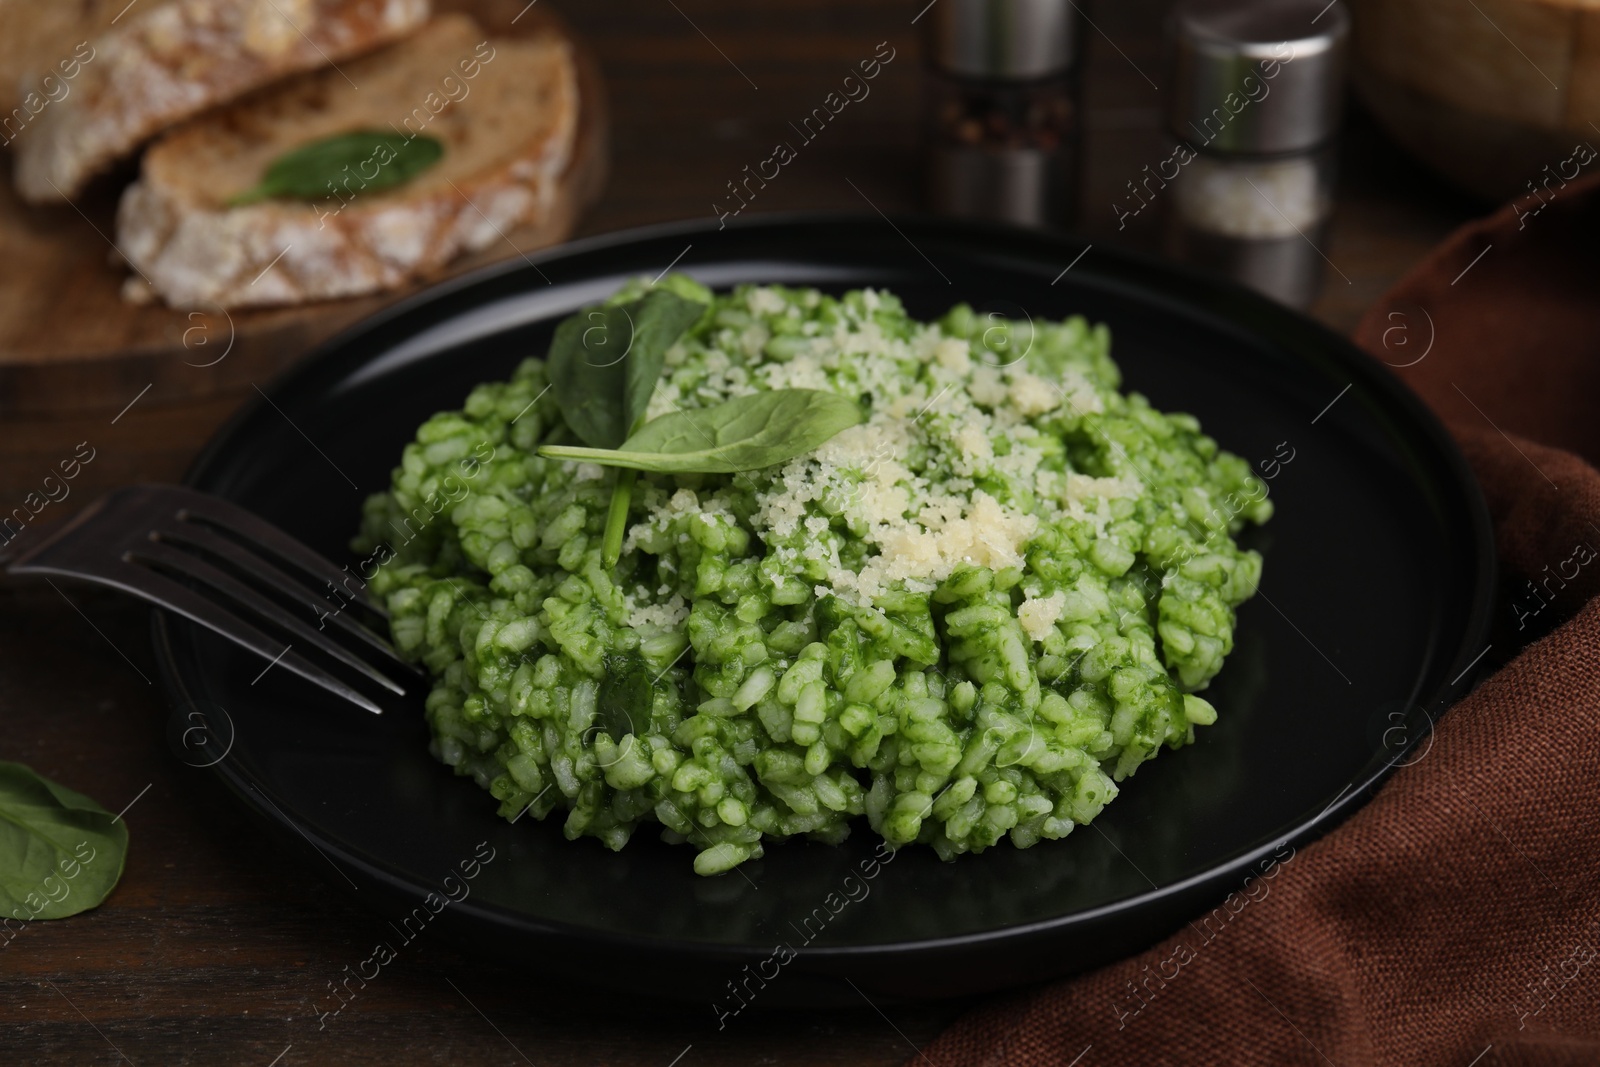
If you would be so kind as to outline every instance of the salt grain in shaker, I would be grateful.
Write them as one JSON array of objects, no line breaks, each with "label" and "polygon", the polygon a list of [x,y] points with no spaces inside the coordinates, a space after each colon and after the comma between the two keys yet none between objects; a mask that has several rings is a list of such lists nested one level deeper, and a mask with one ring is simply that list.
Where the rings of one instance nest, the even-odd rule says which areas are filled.
[{"label": "salt grain in shaker", "polygon": [[925,12],[926,48],[929,63],[926,138],[929,148],[928,192],[931,210],[939,214],[1036,226],[1066,223],[1073,200],[1079,124],[1075,76],[1076,10],[1070,0],[940,0]]},{"label": "salt grain in shaker", "polygon": [[1166,250],[1175,258],[1208,271],[1224,274],[1294,307],[1306,307],[1314,300],[1322,280],[1327,219],[1331,210],[1349,19],[1342,3],[1312,0],[1185,0],[1176,7],[1169,25],[1173,59],[1166,122],[1171,139],[1172,205],[1167,217]]}]

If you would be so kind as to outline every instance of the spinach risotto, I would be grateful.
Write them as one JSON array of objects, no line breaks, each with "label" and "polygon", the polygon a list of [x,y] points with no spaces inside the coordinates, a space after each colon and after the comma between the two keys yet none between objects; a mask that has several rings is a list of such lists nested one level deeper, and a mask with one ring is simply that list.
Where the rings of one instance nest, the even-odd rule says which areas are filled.
[{"label": "spinach risotto", "polygon": [[[628,310],[637,359],[655,337],[659,369],[641,369],[640,415],[616,463],[543,454],[579,444],[577,409],[556,358],[525,360],[509,380],[477,386],[460,409],[434,415],[404,450],[389,491],[369,498],[357,547],[383,561],[369,587],[386,603],[396,648],[430,672],[426,712],[437,757],[493,794],[504,817],[562,815],[567,837],[592,836],[619,850],[644,823],[695,849],[694,870],[713,875],[762,854],[764,842],[800,835],[835,844],[863,822],[895,848],[921,841],[946,859],[1008,839],[1023,848],[1089,823],[1160,746],[1182,747],[1217,714],[1200,695],[1232,649],[1236,607],[1256,591],[1262,559],[1233,538],[1273,512],[1264,487],[1241,458],[1221,450],[1190,415],[1158,412],[1138,393],[1123,394],[1104,325],[1006,322],[959,305],[934,324],[913,321],[893,294],[742,287],[722,296],[676,274],[656,285],[631,284],[589,318]],[[824,441],[772,464],[726,471],[688,459],[665,471],[623,461],[670,419],[724,448],[723,410],[781,423],[787,399],[819,397],[845,412]],[[689,309],[676,324],[648,313],[655,295]],[[565,336],[595,349],[581,314]]]}]

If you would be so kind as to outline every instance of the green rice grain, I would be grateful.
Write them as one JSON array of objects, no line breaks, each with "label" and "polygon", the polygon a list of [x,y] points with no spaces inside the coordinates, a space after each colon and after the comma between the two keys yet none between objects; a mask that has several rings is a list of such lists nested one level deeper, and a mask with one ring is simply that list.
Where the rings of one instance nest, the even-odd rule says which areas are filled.
[{"label": "green rice grain", "polygon": [[[509,380],[476,387],[461,409],[433,416],[404,450],[389,491],[369,498],[357,549],[391,553],[370,583],[389,608],[394,645],[433,679],[425,707],[435,756],[491,792],[503,817],[564,815],[564,833],[620,849],[643,823],[696,848],[695,872],[712,876],[761,855],[765,842],[800,835],[837,844],[861,818],[892,846],[926,843],[947,859],[1009,840],[1025,848],[1093,820],[1141,763],[1216,721],[1217,709],[1199,696],[1232,649],[1236,607],[1256,591],[1262,559],[1233,540],[1247,524],[1267,521],[1273,508],[1246,461],[1219,449],[1190,415],[1159,413],[1138,393],[1121,394],[1107,330],[1076,317],[1059,323],[1002,323],[959,305],[935,324],[914,322],[892,294],[744,287],[716,296],[683,276],[659,284],[709,307],[669,353],[647,417],[774,388],[832,389],[858,401],[865,420],[810,454],[772,468],[735,475],[638,475],[620,562],[603,566],[602,543],[614,474],[599,467],[539,457],[538,445],[572,440],[538,359],[526,360]],[[634,299],[648,287],[636,282],[614,299]]]}]

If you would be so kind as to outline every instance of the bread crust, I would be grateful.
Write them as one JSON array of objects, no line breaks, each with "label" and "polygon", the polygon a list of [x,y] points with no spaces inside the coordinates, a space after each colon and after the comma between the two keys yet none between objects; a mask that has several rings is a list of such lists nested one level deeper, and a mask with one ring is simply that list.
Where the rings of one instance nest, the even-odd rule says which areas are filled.
[{"label": "bread crust", "polygon": [[434,274],[457,256],[503,240],[516,225],[542,222],[549,216],[576,142],[579,102],[574,58],[568,41],[550,36],[541,52],[539,77],[548,81],[551,121],[543,135],[529,140],[492,166],[442,185],[431,182],[360,196],[333,212],[318,204],[269,201],[238,207],[220,206],[207,191],[190,188],[174,176],[181,174],[185,138],[205,136],[200,128],[174,131],[147,152],[141,179],[125,190],[118,212],[118,246],[137,272],[123,290],[130,300],[148,300],[153,293],[176,307],[246,307],[288,304],[359,295],[403,286]]},{"label": "bread crust", "polygon": [[[45,107],[16,138],[15,186],[24,199],[34,203],[57,203],[76,196],[91,179],[166,128],[291,74],[338,63],[406,35],[428,20],[430,0],[174,0],[127,17],[121,24],[92,41],[93,53],[69,95]],[[31,88],[24,78],[23,95]]]}]

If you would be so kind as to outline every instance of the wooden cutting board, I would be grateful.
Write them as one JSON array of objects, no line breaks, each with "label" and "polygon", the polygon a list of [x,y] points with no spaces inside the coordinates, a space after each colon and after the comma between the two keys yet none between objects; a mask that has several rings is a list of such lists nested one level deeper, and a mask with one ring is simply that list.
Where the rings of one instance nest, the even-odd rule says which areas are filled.
[{"label": "wooden cutting board", "polygon": [[[0,170],[0,489],[36,479],[13,477],[18,463],[51,466],[58,442],[83,431],[72,424],[101,426],[138,396],[137,405],[118,425],[145,411],[164,409],[169,424],[153,432],[172,435],[175,447],[192,451],[196,429],[214,424],[243,397],[322,340],[413,290],[278,309],[176,310],[161,304],[138,306],[120,297],[126,268],[113,263],[114,215],[118,195],[134,174],[132,166],[99,181],[71,206],[38,208],[20,202],[11,188],[9,154]],[[569,237],[582,210],[598,196],[607,172],[607,125],[601,77],[593,55],[578,42],[580,117],[574,159],[560,182],[554,212],[543,224],[509,231],[506,240],[450,265],[445,277],[557,243]],[[467,12],[496,37],[568,31],[548,8],[518,0],[435,0],[434,10]],[[8,8],[15,13],[18,0],[0,0],[0,38]],[[0,71],[16,61],[0,46]]]}]

